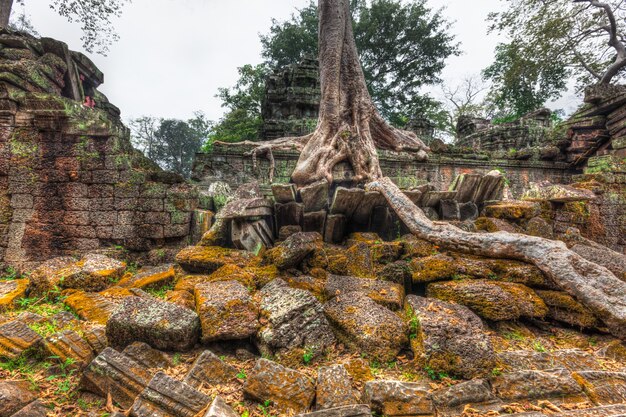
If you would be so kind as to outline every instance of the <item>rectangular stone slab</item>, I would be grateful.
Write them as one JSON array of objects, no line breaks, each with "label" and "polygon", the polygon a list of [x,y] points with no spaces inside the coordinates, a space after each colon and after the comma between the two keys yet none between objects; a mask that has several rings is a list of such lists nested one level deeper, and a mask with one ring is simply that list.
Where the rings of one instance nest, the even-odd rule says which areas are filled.
[{"label": "rectangular stone slab", "polygon": [[471,201],[482,179],[482,175],[478,174],[462,174],[457,176],[455,180],[450,189],[450,191],[457,191],[456,199],[458,202],[463,203]]},{"label": "rectangular stone slab", "polygon": [[186,384],[172,378],[161,372],[158,372],[147,386],[136,399],[132,406],[130,415],[133,417],[194,417],[207,406],[210,401],[209,397]]},{"label": "rectangular stone slab", "polygon": [[436,207],[441,200],[451,200],[455,199],[456,195],[456,191],[431,191],[426,193],[423,197],[420,204],[424,207]]},{"label": "rectangular stone slab", "polygon": [[30,349],[38,346],[42,340],[41,336],[32,330],[25,324],[18,320],[14,320],[0,325],[0,358],[12,360],[17,358]]},{"label": "rectangular stone slab", "polygon": [[324,209],[328,206],[329,192],[329,185],[326,180],[322,180],[308,186],[301,188],[299,192],[302,201],[304,205],[305,212],[316,212]]},{"label": "rectangular stone slab", "polygon": [[348,218],[352,217],[353,214],[361,202],[365,194],[364,190],[357,188],[351,188],[337,187],[331,206],[331,214],[343,214]]},{"label": "rectangular stone slab", "polygon": [[304,216],[304,223],[303,232],[317,232],[322,235],[324,234],[327,214],[326,210],[321,210],[321,211],[305,213]]},{"label": "rectangular stone slab", "polygon": [[342,214],[332,214],[327,216],[326,221],[324,237],[324,241],[328,243],[340,243],[342,242],[346,232],[346,216]]},{"label": "rectangular stone slab", "polygon": [[373,211],[374,207],[381,206],[385,206],[386,202],[385,198],[380,193],[376,192],[366,192],[363,197],[362,201],[354,212],[352,217],[352,221],[359,225],[364,225],[369,228],[371,216]]},{"label": "rectangular stone slab", "polygon": [[124,408],[130,408],[135,399],[144,389],[149,383],[151,376],[143,367],[127,356],[111,348],[106,348],[103,352],[94,359],[84,371],[80,384],[80,388],[106,398],[107,394],[110,393],[114,402],[118,403]]},{"label": "rectangular stone slab", "polygon": [[279,203],[284,204],[296,201],[296,189],[294,184],[272,184],[271,189],[272,187],[272,193],[276,202]]}]

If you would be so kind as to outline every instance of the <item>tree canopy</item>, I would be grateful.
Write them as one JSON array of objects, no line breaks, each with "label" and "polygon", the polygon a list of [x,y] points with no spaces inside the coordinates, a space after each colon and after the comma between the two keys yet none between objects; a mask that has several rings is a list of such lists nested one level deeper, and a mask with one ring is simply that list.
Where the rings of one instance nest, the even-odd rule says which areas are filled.
[{"label": "tree canopy", "polygon": [[[81,26],[83,34],[81,38],[85,51],[94,52],[104,55],[108,53],[110,45],[119,39],[112,22],[112,18],[121,16],[123,6],[131,0],[50,0],[50,8],[72,23],[77,21]],[[14,0],[0,0],[0,26],[8,26]],[[33,33],[34,30],[23,14],[17,17],[16,25]],[[16,0],[15,3],[24,6],[25,0]]]},{"label": "tree canopy", "polygon": [[626,6],[622,0],[606,0],[602,2],[595,0],[505,0],[509,7],[502,12],[490,14],[490,31],[507,35],[509,42],[498,45],[494,63],[485,70],[485,76],[494,83],[493,93],[496,103],[519,115],[539,107],[549,100],[557,98],[567,88],[569,80],[575,80],[579,90],[590,84],[615,82],[622,79],[626,68]]},{"label": "tree canopy", "polygon": [[[355,40],[368,89],[377,107],[386,119],[397,125],[403,125],[411,115],[428,112],[434,105],[434,101],[421,92],[422,87],[440,82],[439,75],[443,69],[447,58],[460,53],[460,49],[449,30],[451,25],[444,17],[441,10],[434,11],[428,7],[426,0],[415,0],[404,2],[397,0],[351,0],[351,8]],[[316,2],[311,1],[307,7],[298,10],[289,20],[282,22],[274,20],[268,34],[260,36],[267,67],[279,67],[299,62],[306,55],[317,56],[318,44],[318,19]]]},{"label": "tree canopy", "polygon": [[175,119],[167,119],[145,116],[130,121],[133,145],[164,169],[178,173],[186,177],[190,176],[194,157],[206,140],[210,125],[203,113],[196,112],[194,117],[186,121]]}]

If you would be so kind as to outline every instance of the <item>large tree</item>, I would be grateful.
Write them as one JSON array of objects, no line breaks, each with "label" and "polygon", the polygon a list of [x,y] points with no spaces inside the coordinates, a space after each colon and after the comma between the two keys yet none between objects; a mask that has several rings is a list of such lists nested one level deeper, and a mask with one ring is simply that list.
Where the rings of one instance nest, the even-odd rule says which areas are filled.
[{"label": "large tree", "polygon": [[485,70],[485,76],[494,82],[494,92],[499,104],[510,107],[514,112],[521,113],[535,109],[551,99],[557,98],[566,88],[570,79],[575,79],[579,88],[598,83],[606,84],[622,80],[626,67],[626,6],[623,0],[504,0],[508,6],[503,12],[490,14],[491,31],[503,34],[510,40],[497,46],[495,63]]},{"label": "large tree", "polygon": [[[107,53],[111,44],[119,38],[113,27],[111,19],[120,16],[122,11],[122,7],[131,0],[50,0],[50,8],[65,18],[70,22],[80,22],[83,35],[81,39],[83,42],[83,47],[89,52],[95,52],[103,54]],[[0,27],[8,27],[12,10],[14,4],[14,0],[4,0],[0,0]],[[24,0],[15,0],[19,4],[24,4]]]},{"label": "large tree", "polygon": [[[367,182],[366,188],[383,194],[390,206],[413,233],[442,247],[492,257],[519,259],[536,265],[563,290],[570,293],[602,319],[613,334],[626,340],[626,284],[607,269],[584,259],[568,249],[563,242],[505,232],[483,234],[467,232],[449,224],[431,222],[417,206],[413,203],[387,178],[383,178],[377,155],[377,148],[410,151],[419,159],[425,159],[428,148],[413,134],[390,127],[375,109],[365,84],[364,75],[359,62],[351,25],[349,0],[319,0],[319,51],[322,95],[320,114],[317,129],[313,134],[297,138],[285,138],[262,144],[254,143],[257,152],[271,152],[274,148],[300,149],[301,154],[291,180],[300,188],[321,179],[332,181],[332,167],[342,161],[349,161],[355,173],[355,181]],[[221,219],[212,228],[206,239],[216,238],[223,235],[225,224]]]},{"label": "large tree", "polygon": [[[460,50],[450,30],[450,24],[443,15],[441,10],[434,11],[428,7],[427,0],[351,0],[350,5],[354,36],[367,87],[375,104],[385,119],[400,127],[411,115],[427,113],[432,110],[434,102],[422,93],[422,87],[440,82],[439,76],[448,57],[459,54]],[[267,67],[274,68],[297,63],[305,56],[316,56],[318,52],[318,15],[317,4],[312,0],[309,5],[297,11],[290,20],[282,22],[274,20],[268,34],[260,36]]]}]

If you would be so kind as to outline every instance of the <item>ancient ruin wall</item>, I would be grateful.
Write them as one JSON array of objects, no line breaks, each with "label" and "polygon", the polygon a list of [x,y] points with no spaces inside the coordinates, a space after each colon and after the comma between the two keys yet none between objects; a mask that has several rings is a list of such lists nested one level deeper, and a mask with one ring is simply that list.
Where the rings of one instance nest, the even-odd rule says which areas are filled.
[{"label": "ancient ruin wall", "polygon": [[[410,188],[430,182],[437,190],[447,190],[457,175],[471,172],[484,174],[494,169],[502,170],[506,174],[513,196],[520,196],[530,183],[546,180],[556,183],[567,183],[571,181],[571,177],[579,171],[569,169],[567,164],[549,161],[481,160],[460,158],[442,155],[434,155],[426,162],[415,161],[410,155],[381,151],[380,162],[384,175],[388,176],[402,188]],[[196,156],[193,177],[201,187],[207,186],[215,181],[225,181],[233,188],[256,179],[264,185],[269,185],[269,162],[260,157],[255,164],[251,156],[245,154],[252,148],[242,145],[222,145],[216,144],[211,153],[201,153]],[[297,152],[274,152],[276,170],[273,183],[288,183],[298,158]],[[334,177],[339,182],[341,178],[348,180],[351,171],[346,164],[340,164],[335,168]]]},{"label": "ancient ruin wall", "polygon": [[102,79],[101,74],[85,56],[68,50],[64,44],[50,39],[44,41],[3,31],[0,35],[2,62],[0,69],[0,264],[29,268],[41,261],[55,256],[79,253],[114,245],[121,245],[130,250],[149,250],[157,245],[185,241],[188,235],[193,211],[197,204],[197,192],[178,175],[164,172],[132,148],[128,129],[121,123],[118,110],[95,89]]}]

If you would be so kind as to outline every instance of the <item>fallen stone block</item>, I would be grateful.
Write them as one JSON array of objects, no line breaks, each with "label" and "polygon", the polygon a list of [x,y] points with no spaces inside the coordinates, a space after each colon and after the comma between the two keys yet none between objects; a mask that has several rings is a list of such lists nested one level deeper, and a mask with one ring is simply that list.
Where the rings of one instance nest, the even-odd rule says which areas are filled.
[{"label": "fallen stone block", "polygon": [[119,404],[126,409],[132,405],[136,398],[144,389],[149,383],[151,376],[148,371],[129,357],[110,348],[107,348],[93,360],[84,371],[80,384],[80,388],[98,395],[105,398],[110,394],[114,402]]},{"label": "fallen stone block", "polygon": [[316,389],[316,406],[317,410],[325,410],[340,407],[359,404],[359,392],[352,387],[352,379],[346,368],[340,364],[333,365],[319,368]]},{"label": "fallen stone block", "polygon": [[30,282],[28,279],[16,279],[18,280],[0,281],[0,312],[13,308],[18,300],[24,297]]},{"label": "fallen stone block", "polygon": [[486,413],[491,411],[496,412],[500,410],[503,403],[495,397],[487,380],[483,379],[474,379],[476,380],[467,381],[448,387],[436,390],[431,396],[439,415],[447,417],[453,417],[462,415],[467,406],[481,412]]},{"label": "fallen stone block", "polygon": [[280,411],[300,413],[305,411],[311,407],[315,396],[315,386],[307,376],[295,370],[288,368],[266,359],[259,359],[253,369],[248,376],[243,387],[244,394],[251,399],[261,402],[268,400],[272,401]]},{"label": "fallen stone block", "polygon": [[277,279],[266,285],[260,292],[260,302],[261,314],[266,322],[256,334],[255,341],[261,353],[270,355],[287,353],[292,350],[298,348],[311,350],[316,356],[335,343],[335,337],[331,327],[324,314],[324,309],[320,302],[308,291],[289,287],[284,281]]},{"label": "fallen stone block", "polygon": [[567,293],[558,291],[535,290],[536,294],[543,300],[548,307],[548,313],[547,317],[570,325],[582,328],[594,328],[601,325],[600,321],[595,317],[591,311],[577,301]]},{"label": "fallen stone block", "polygon": [[203,417],[240,417],[239,413],[235,412],[220,396],[216,396],[209,407],[207,411]]},{"label": "fallen stone block", "polygon": [[30,403],[37,399],[37,394],[30,389],[30,384],[26,381],[4,381],[0,381],[0,416],[9,417],[18,412]]},{"label": "fallen stone block", "polygon": [[530,289],[524,285],[506,282],[501,282],[485,280],[462,280],[428,284],[426,295],[430,298],[437,298],[444,301],[453,302],[467,306],[478,315],[487,319],[496,321],[503,320],[515,320],[521,317],[537,318],[546,317],[548,309],[544,302]]},{"label": "fallen stone block", "polygon": [[496,366],[496,356],[488,335],[480,318],[466,307],[437,300],[410,295],[406,300],[405,310],[411,334],[411,347],[417,360],[437,372],[441,372],[468,379],[489,375]]},{"label": "fallen stone block", "polygon": [[301,188],[299,192],[304,205],[304,209],[305,213],[311,212],[315,212],[323,210],[328,206],[329,192],[329,183],[325,180],[321,180],[310,185]]},{"label": "fallen stone block", "polygon": [[97,354],[101,353],[108,345],[108,342],[106,338],[106,326],[102,325],[96,325],[84,331],[84,338],[89,344],[93,351]]},{"label": "fallen stone block", "polygon": [[136,341],[144,342],[157,349],[167,351],[183,351],[191,349],[197,342],[200,331],[200,321],[196,313],[180,306],[153,298],[133,297],[125,298],[107,323],[106,332],[107,338],[112,345],[120,347],[125,347]]},{"label": "fallen stone block", "polygon": [[558,402],[582,402],[587,400],[582,388],[571,375],[569,371],[564,370],[542,371],[525,370],[511,373],[507,373],[490,379],[494,394],[500,399],[505,402],[540,399]]},{"label": "fallen stone block", "polygon": [[403,307],[405,294],[404,285],[374,279],[340,276],[330,274],[324,288],[325,295],[330,299],[339,295],[355,291],[363,293],[379,304],[392,310],[398,310]]},{"label": "fallen stone block", "polygon": [[322,240],[322,236],[314,232],[309,232],[305,233],[297,233],[291,236],[281,243],[264,254],[264,259],[266,264],[273,265],[280,269],[289,269],[297,266],[308,256],[316,250],[321,248],[323,244]]},{"label": "fallen stone block", "polygon": [[[13,417],[44,417],[48,416],[49,409],[45,406],[41,400],[37,399],[24,407],[15,413],[10,416]],[[1,411],[0,415],[3,415]]]},{"label": "fallen stone block", "polygon": [[144,289],[151,288],[158,288],[169,284],[175,279],[175,272],[173,264],[165,264],[157,267],[146,269],[141,269],[138,273],[133,275],[131,274],[122,278],[117,285],[121,287],[138,288]]},{"label": "fallen stone block", "polygon": [[398,316],[388,309],[379,305],[366,295],[359,292],[351,292],[336,297],[324,305],[326,315],[336,331],[336,335],[340,341],[352,348],[380,361],[386,362],[394,359],[402,348],[408,343],[406,324]]},{"label": "fallen stone block", "polygon": [[430,386],[425,383],[412,383],[396,381],[380,380],[366,382],[363,395],[363,402],[370,405],[371,411],[387,416],[435,416],[435,409],[429,394]]},{"label": "fallen stone block", "polygon": [[0,357],[10,361],[19,358],[21,355],[26,354],[30,351],[35,349],[41,344],[42,340],[41,336],[32,330],[24,323],[17,320],[13,320],[0,325]]},{"label": "fallen stone block", "polygon": [[320,234],[320,235],[324,235],[325,229],[326,220],[327,212],[322,210],[323,211],[309,212],[305,213],[304,215],[303,232],[316,232]]},{"label": "fallen stone block", "polygon": [[367,405],[361,404],[357,405],[351,405],[328,409],[321,410],[309,413],[296,415],[296,417],[371,417],[372,413],[370,408]]},{"label": "fallen stone block", "polygon": [[277,204],[278,203],[284,204],[294,202],[296,198],[296,188],[294,184],[272,184],[271,188],[273,196]]},{"label": "fallen stone block", "polygon": [[331,206],[330,211],[331,214],[344,214],[349,220],[352,216],[360,204],[365,194],[364,190],[357,188],[350,188],[338,187],[335,192]]},{"label": "fallen stone block", "polygon": [[44,349],[52,356],[56,358],[62,364],[68,364],[70,368],[77,369],[81,369],[88,365],[94,358],[94,353],[88,342],[77,333],[71,330],[67,330],[48,337],[44,340]]},{"label": "fallen stone block", "polygon": [[219,340],[231,340],[244,339],[256,333],[259,325],[259,316],[258,309],[254,303],[248,289],[236,281],[221,281],[200,284],[196,285],[195,292],[196,306],[200,321],[202,332],[201,339],[203,343]]},{"label": "fallen stone block", "polygon": [[277,228],[279,229],[284,226],[291,225],[296,225],[303,226],[304,204],[295,202],[285,204],[280,204],[278,203],[274,205],[275,209],[274,211]]},{"label": "fallen stone block", "polygon": [[626,402],[626,373],[622,372],[594,371],[580,371],[573,374],[574,379],[583,385],[585,392],[595,405],[601,405],[622,404]]},{"label": "fallen stone block", "polygon": [[177,254],[176,259],[177,263],[186,271],[194,273],[194,272],[208,274],[212,273],[223,266],[229,264],[233,264],[244,268],[255,256],[246,251],[236,250],[214,246],[191,246],[184,249]]},{"label": "fallen stone block", "polygon": [[134,360],[141,365],[145,366],[147,368],[169,368],[172,364],[168,355],[161,351],[153,348],[149,345],[143,342],[134,342],[125,348],[122,353]]},{"label": "fallen stone block", "polygon": [[225,384],[233,380],[238,373],[237,369],[221,360],[218,356],[205,349],[194,362],[184,379],[184,382],[193,387],[198,388],[203,384],[213,385],[216,384]]},{"label": "fallen stone block", "polygon": [[64,303],[79,317],[83,320],[97,323],[105,326],[109,318],[118,307],[118,303],[109,298],[97,293],[89,293],[77,290],[69,290],[65,293],[66,297]]},{"label": "fallen stone block", "polygon": [[596,199],[595,195],[592,191],[584,189],[579,189],[568,185],[544,183],[531,183],[529,189],[525,191],[521,199],[525,201],[542,202],[544,201],[562,203],[578,201],[588,201]]},{"label": "fallen stone block", "polygon": [[204,409],[210,403],[210,398],[206,395],[196,390],[183,382],[174,379],[159,371],[152,379],[144,390],[139,395],[134,402],[130,411],[131,417],[194,417]]}]

